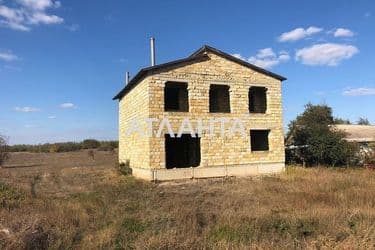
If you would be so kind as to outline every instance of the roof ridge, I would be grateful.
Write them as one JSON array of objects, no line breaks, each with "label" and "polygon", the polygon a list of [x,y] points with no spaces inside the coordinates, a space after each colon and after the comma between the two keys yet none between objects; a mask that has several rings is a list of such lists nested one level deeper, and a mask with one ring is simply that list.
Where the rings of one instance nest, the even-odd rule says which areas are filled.
[{"label": "roof ridge", "polygon": [[193,57],[199,54],[204,51],[208,50],[214,53],[222,56],[227,59],[235,62],[252,69],[282,81],[286,80],[287,78],[262,68],[243,60],[236,57],[232,55],[220,50],[216,48],[205,44],[197,50],[190,55],[189,57]]},{"label": "roof ridge", "polygon": [[281,81],[287,80],[286,78],[280,75],[274,73],[270,71],[264,69],[240,59],[220,50],[206,44],[205,44],[194,52],[188,57],[153,66],[146,67],[141,69],[129,82],[113,99],[113,100],[121,98],[135,86],[141,78],[145,76],[148,72],[165,67],[167,67],[181,63],[187,62],[199,59],[205,59],[209,57],[205,54],[200,58],[201,53],[205,51],[210,51],[229,60],[254,70],[261,73],[277,79]]}]

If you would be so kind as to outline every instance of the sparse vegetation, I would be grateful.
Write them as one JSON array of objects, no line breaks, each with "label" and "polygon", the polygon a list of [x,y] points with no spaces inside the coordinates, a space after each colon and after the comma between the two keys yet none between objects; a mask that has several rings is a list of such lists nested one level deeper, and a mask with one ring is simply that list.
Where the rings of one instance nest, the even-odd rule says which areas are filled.
[{"label": "sparse vegetation", "polygon": [[6,146],[6,151],[11,152],[23,152],[44,153],[54,153],[69,152],[78,151],[84,149],[95,149],[103,151],[114,151],[114,149],[118,148],[118,141],[99,141],[92,139],[88,139],[81,142],[72,142],[50,143],[35,145],[26,145],[22,144],[20,145],[16,145]]},{"label": "sparse vegetation", "polygon": [[[83,160],[72,168],[59,168],[51,166],[48,171],[41,168],[25,172],[25,169],[1,169],[0,174],[0,182],[7,182],[5,189],[1,194],[7,201],[14,200],[16,205],[7,205],[0,208],[0,249],[18,249],[32,246],[38,249],[58,249],[62,248],[79,249],[216,249],[240,248],[277,249],[326,248],[349,249],[353,248],[366,249],[374,248],[375,240],[375,172],[367,169],[304,168],[290,167],[281,176],[267,176],[252,178],[213,179],[155,184],[135,179],[131,176],[124,176],[112,167],[117,158],[108,152],[98,152],[96,162],[91,161],[83,151],[79,153]],[[113,157],[113,163],[105,168],[90,166],[100,162],[104,155]],[[77,162],[75,158],[79,152],[59,154],[44,154],[43,157],[59,157],[64,154],[70,155]],[[39,175],[37,185],[33,186],[36,197],[30,191],[30,181]]]},{"label": "sparse vegetation", "polygon": [[334,124],[343,124],[350,125],[351,123],[352,122],[348,119],[336,118],[334,118]]},{"label": "sparse vegetation", "polygon": [[0,182],[0,208],[11,209],[18,207],[19,207],[20,203],[24,200],[25,196],[23,192],[17,189],[6,184]]},{"label": "sparse vegetation", "polygon": [[95,155],[94,150],[91,149],[87,151],[89,157],[93,160],[95,160]]},{"label": "sparse vegetation", "polygon": [[7,142],[5,138],[3,137],[5,136],[0,135],[0,166],[2,166],[5,161],[9,158],[9,153],[7,151]]},{"label": "sparse vegetation", "polygon": [[357,122],[358,125],[370,125],[370,123],[368,119],[364,117],[360,117]]}]

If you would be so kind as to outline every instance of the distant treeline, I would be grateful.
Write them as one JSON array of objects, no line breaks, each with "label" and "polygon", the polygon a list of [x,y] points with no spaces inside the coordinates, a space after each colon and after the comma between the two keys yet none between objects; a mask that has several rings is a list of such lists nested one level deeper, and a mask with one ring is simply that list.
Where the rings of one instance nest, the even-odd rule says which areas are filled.
[{"label": "distant treeline", "polygon": [[84,149],[95,149],[105,151],[111,151],[118,148],[118,141],[100,141],[93,139],[87,139],[81,142],[67,142],[49,143],[34,145],[18,144],[20,145],[10,145],[6,146],[8,152],[33,152],[40,153],[42,152],[47,153],[65,152],[78,151]]}]

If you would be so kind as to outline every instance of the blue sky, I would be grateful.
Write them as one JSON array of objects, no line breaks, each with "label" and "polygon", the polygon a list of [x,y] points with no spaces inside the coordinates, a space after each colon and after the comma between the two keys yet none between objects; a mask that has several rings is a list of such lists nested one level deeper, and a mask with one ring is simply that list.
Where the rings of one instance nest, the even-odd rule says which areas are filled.
[{"label": "blue sky", "polygon": [[299,113],[307,102],[328,104],[333,107],[334,115],[355,121],[362,115],[375,124],[375,49],[375,1],[190,1],[132,1],[110,0],[106,1],[0,0],[0,134],[8,135],[10,143],[37,143],[72,140],[76,141],[86,138],[117,139],[117,102],[110,99],[123,87],[125,71],[130,71],[133,76],[142,67],[149,66],[149,37],[156,36],[156,62],[161,63],[185,57],[203,45],[207,44],[269,69],[288,78],[283,84],[284,126]]}]

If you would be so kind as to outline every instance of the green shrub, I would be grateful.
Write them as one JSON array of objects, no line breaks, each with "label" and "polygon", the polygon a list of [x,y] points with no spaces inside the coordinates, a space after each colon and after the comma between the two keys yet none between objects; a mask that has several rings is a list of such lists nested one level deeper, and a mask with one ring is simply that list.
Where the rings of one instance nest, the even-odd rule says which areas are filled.
[{"label": "green shrub", "polygon": [[239,241],[241,238],[241,236],[236,228],[234,228],[228,225],[221,225],[212,230],[209,236],[210,240],[214,242],[222,241],[223,240],[228,242],[232,242]]},{"label": "green shrub", "polygon": [[100,144],[99,150],[104,151],[112,151],[117,148],[118,148],[118,141],[101,141]]},{"label": "green shrub", "polygon": [[25,199],[25,194],[19,190],[12,187],[3,183],[0,183],[0,207],[10,209],[14,208],[19,207],[20,203]]},{"label": "green shrub", "polygon": [[356,164],[356,156],[359,149],[357,145],[346,141],[344,139],[346,135],[343,131],[337,130],[333,125],[335,120],[332,114],[332,109],[326,105],[317,105],[307,104],[303,113],[298,115],[296,119],[290,122],[289,129],[286,141],[286,144],[291,146],[286,151],[286,159],[288,163],[301,163],[312,166],[313,165],[322,165],[339,166]]},{"label": "green shrub", "polygon": [[214,242],[224,241],[229,242],[240,242],[247,243],[261,240],[272,235],[276,238],[291,237],[298,240],[301,240],[320,232],[321,227],[316,220],[309,218],[289,218],[273,213],[261,217],[245,218],[237,223],[226,224],[215,227],[209,234],[209,239]]},{"label": "green shrub", "polygon": [[135,248],[134,243],[135,241],[141,233],[145,231],[146,227],[146,224],[135,218],[127,217],[125,218],[124,218],[118,230],[115,241],[115,248],[118,249],[133,249]]},{"label": "green shrub", "polygon": [[131,233],[140,233],[144,231],[145,229],[145,225],[140,221],[134,218],[125,218],[122,223],[121,228],[125,231]]},{"label": "green shrub", "polygon": [[130,167],[130,162],[128,161],[124,162],[126,163],[122,162],[124,163],[119,163],[117,166],[118,171],[122,174],[126,176],[132,174],[132,169]]},{"label": "green shrub", "polygon": [[88,139],[84,140],[82,144],[84,150],[85,149],[95,149],[99,147],[100,147],[100,142],[94,139]]}]

